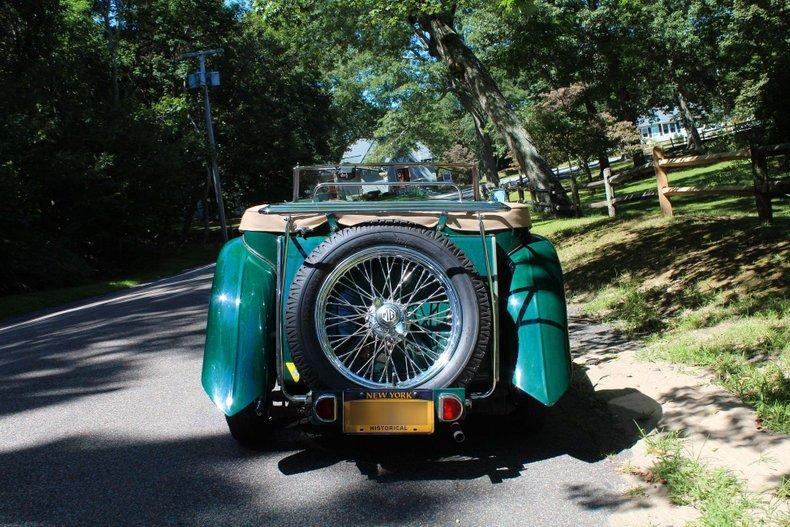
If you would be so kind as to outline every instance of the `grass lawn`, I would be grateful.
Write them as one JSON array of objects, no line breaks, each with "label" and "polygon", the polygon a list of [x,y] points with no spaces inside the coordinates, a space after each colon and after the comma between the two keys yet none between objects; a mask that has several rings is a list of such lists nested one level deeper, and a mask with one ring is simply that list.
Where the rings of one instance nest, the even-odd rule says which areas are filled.
[{"label": "grass lawn", "polygon": [[[668,171],[668,179],[671,186],[708,186],[731,185],[750,185],[753,181],[750,161],[728,161],[705,167]],[[691,196],[671,197],[675,214],[734,215],[757,216],[754,196]],[[622,218],[641,216],[658,210],[659,206],[657,196],[640,201],[618,204],[617,215]],[[588,222],[593,217],[602,217],[606,215],[606,209],[589,210],[589,203],[605,201],[604,187],[598,187],[594,190],[581,187],[579,192],[582,207],[588,216],[583,219]],[[629,182],[622,186],[615,187],[615,196],[621,196],[633,193],[656,190],[655,177],[651,174],[644,178]],[[785,178],[790,176],[784,169],[777,157],[769,159],[768,172],[771,178]],[[774,215],[790,217],[790,206],[780,206],[774,200]],[[517,201],[518,195],[516,191],[511,191],[508,198],[512,201]],[[565,179],[563,183],[570,195],[569,184]],[[563,228],[552,225],[546,228],[553,230]],[[620,165],[630,163],[630,159],[616,163]],[[564,226],[573,226],[572,222]],[[579,180],[580,186],[584,184]],[[525,197],[529,199],[528,192]]]},{"label": "grass lawn", "polygon": [[172,254],[166,255],[137,272],[130,275],[104,280],[95,281],[81,285],[71,287],[0,296],[0,320],[10,317],[64,304],[88,297],[95,296],[135,286],[147,281],[176,274],[181,271],[215,261],[219,248],[215,245],[191,245],[182,248]]},{"label": "grass lawn", "polygon": [[691,505],[700,510],[700,517],[690,525],[710,527],[745,527],[754,525],[777,526],[787,525],[788,515],[778,506],[780,501],[785,500],[790,487],[788,480],[783,480],[776,493],[755,494],[748,491],[743,481],[735,474],[724,468],[715,468],[708,465],[692,452],[688,451],[684,442],[677,432],[665,432],[645,437],[648,452],[654,456],[656,461],[643,476],[650,482],[660,482],[667,486],[669,500],[674,504]]},{"label": "grass lawn", "polygon": [[[653,200],[622,205],[616,219],[600,214],[571,219],[536,219],[532,230],[551,239],[557,246],[566,276],[568,300],[584,303],[585,313],[610,322],[622,332],[648,339],[644,358],[697,365],[708,368],[720,384],[755,407],[764,427],[790,434],[790,240],[790,204],[774,200],[774,225],[759,224],[753,198],[691,198],[674,200],[675,218],[663,218]],[[724,163],[715,166],[669,174],[671,184],[706,184],[739,182],[744,176],[742,164]],[[632,191],[650,187],[652,180],[631,183]]]},{"label": "grass lawn", "polygon": [[[714,165],[683,170],[669,170],[668,179],[671,186],[708,186],[731,185],[748,185],[753,182],[750,161],[730,161]],[[671,198],[674,209],[680,208],[685,213],[722,215],[735,214],[756,215],[755,197],[711,196],[677,196]],[[622,214],[626,216],[640,215],[647,212],[658,209],[658,198],[654,197],[641,201],[622,204],[618,205],[618,215]],[[646,178],[628,183],[615,189],[615,195],[619,196],[656,189],[655,177],[651,175]],[[599,202],[605,199],[603,188],[599,187],[594,194],[585,189],[580,192],[580,199],[583,208],[594,202]],[[772,158],[769,168],[770,177],[787,177],[788,173],[782,173],[777,160]],[[775,207],[774,214],[790,215],[790,207]]]},{"label": "grass lawn", "polygon": [[614,174],[615,173],[625,170],[633,166],[633,161],[629,157],[625,157],[619,161],[617,161],[610,163],[610,168]]}]

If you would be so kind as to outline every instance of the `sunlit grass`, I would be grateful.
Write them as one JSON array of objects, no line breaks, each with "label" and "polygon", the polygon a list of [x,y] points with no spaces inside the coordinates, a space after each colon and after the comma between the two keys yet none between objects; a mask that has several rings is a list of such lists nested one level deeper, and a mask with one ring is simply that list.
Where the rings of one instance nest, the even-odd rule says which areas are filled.
[{"label": "sunlit grass", "polygon": [[790,499],[790,475],[783,475],[780,485],[776,492],[776,496],[781,499],[785,500]]},{"label": "sunlit grass", "polygon": [[[684,169],[673,169],[668,172],[668,179],[670,186],[691,186],[752,185],[753,175],[750,161],[728,161],[709,166]],[[738,215],[750,215],[756,217],[756,205],[754,196],[730,196],[724,195],[702,196],[691,195],[671,197],[675,214]],[[657,196],[640,201],[617,204],[617,214],[625,217],[658,211],[659,205]],[[656,178],[650,173],[641,179],[629,182],[622,186],[615,186],[614,191],[617,196],[656,190]],[[606,197],[602,186],[593,190],[582,188],[580,195],[583,208],[587,209],[590,203],[603,201]],[[789,176],[779,158],[769,159],[769,176],[775,179],[785,178]],[[776,198],[773,202],[774,216],[785,217],[790,216],[790,204]],[[605,215],[607,209],[598,209],[589,213]]]},{"label": "sunlit grass", "polygon": [[537,217],[533,219],[531,231],[536,234],[550,238],[558,233],[562,233],[566,235],[574,231],[581,231],[586,227],[592,225],[604,224],[610,221],[608,217],[600,216],[586,216],[579,218],[573,218],[549,219]]},{"label": "sunlit grass", "polygon": [[717,382],[749,404],[756,408],[758,418],[766,428],[790,434],[790,326],[787,322],[787,310],[730,320],[709,328],[689,331],[677,330],[657,338],[641,355],[648,360],[661,360],[707,367],[713,372]]},{"label": "sunlit grass", "polygon": [[[536,217],[533,230],[556,243],[565,272],[567,296],[582,305],[584,314],[609,322],[624,333],[651,341],[645,357],[701,366],[709,369],[718,383],[754,407],[766,428],[790,434],[790,378],[788,273],[790,258],[790,205],[774,200],[774,225],[759,223],[753,198],[707,197],[673,198],[675,217],[662,217],[656,199],[619,206],[617,218],[595,213],[579,218],[555,219]],[[748,162],[729,162],[707,167],[669,173],[671,185],[750,184],[752,170]],[[653,189],[656,181],[650,177],[618,190],[618,194]]]},{"label": "sunlit grass", "polygon": [[[648,480],[664,484],[668,490],[670,501],[680,505],[692,505],[700,511],[700,517],[690,524],[694,526],[715,527],[748,527],[754,525],[778,526],[787,525],[788,517],[773,502],[776,498],[754,494],[747,491],[743,482],[731,472],[723,468],[711,467],[686,449],[683,441],[679,434],[673,431],[650,435],[645,438],[648,452],[656,459],[645,476]],[[782,491],[781,487],[777,491],[777,495]]]}]

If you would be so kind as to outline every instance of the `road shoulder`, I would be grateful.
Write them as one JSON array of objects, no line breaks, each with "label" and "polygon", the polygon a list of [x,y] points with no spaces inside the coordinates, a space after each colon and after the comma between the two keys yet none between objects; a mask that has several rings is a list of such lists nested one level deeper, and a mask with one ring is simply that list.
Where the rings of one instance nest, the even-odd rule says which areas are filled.
[{"label": "road shoulder", "polygon": [[[744,405],[738,398],[712,383],[711,378],[704,370],[658,362],[646,362],[640,359],[641,342],[626,340],[609,327],[578,315],[578,306],[571,306],[571,330],[583,333],[579,341],[584,350],[575,360],[583,368],[597,394],[612,394],[604,399],[613,414],[646,430],[671,430],[681,433],[687,453],[710,467],[727,469],[744,482],[747,491],[768,501],[790,471],[790,441],[787,436],[758,429],[754,410]],[[680,506],[672,504],[666,486],[660,481],[644,481],[655,461],[646,439],[642,437],[631,450],[632,457],[620,468],[623,475],[623,493],[631,498],[615,511],[610,521],[612,525],[646,525],[665,526],[684,525],[698,516],[700,512],[689,506]],[[787,509],[787,499],[778,505]]]}]

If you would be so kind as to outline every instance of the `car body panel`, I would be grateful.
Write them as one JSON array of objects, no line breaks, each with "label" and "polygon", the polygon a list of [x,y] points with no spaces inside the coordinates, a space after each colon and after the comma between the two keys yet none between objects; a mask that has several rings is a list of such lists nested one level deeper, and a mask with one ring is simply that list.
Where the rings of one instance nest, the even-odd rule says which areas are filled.
[{"label": "car body panel", "polygon": [[[289,245],[286,256],[283,296],[283,304],[288,297],[291,285],[299,268],[303,265],[304,261],[315,248],[328,238],[328,235],[315,235],[311,236],[290,236]],[[307,389],[304,385],[304,381],[300,383],[301,378],[294,364],[287,340],[283,334],[281,345],[284,365],[283,378],[287,390],[292,393],[306,393]],[[278,236],[278,248],[283,242],[284,236]],[[285,312],[283,308],[281,324],[285,324]]]},{"label": "car body panel", "polygon": [[483,249],[481,243],[481,236],[478,234],[459,234],[448,232],[448,236],[454,245],[459,248],[473,265],[478,275],[484,278],[488,277],[488,269],[496,269],[494,244],[495,236],[490,234],[486,235],[488,249],[489,265],[486,266]]},{"label": "car body panel", "polygon": [[[275,324],[278,254],[285,239],[283,235],[265,232],[245,232],[242,236],[227,243],[218,258],[209,310],[203,372],[203,387],[214,402],[226,415],[232,415],[267,393],[270,366],[282,368],[282,380],[289,393],[304,394],[308,391],[293,364],[286,339],[282,343],[282,364],[275,364]],[[563,290],[562,273],[556,251],[547,240],[530,234],[528,229],[516,229],[486,235],[489,261],[486,265],[480,234],[459,233],[445,227],[443,231],[469,259],[480,276],[486,277],[489,270],[498,270],[497,259],[511,271],[507,275],[491,277],[500,297],[500,317],[514,327],[512,337],[503,351],[512,363],[512,384],[544,404],[551,405],[566,391],[570,380],[570,365],[566,310]],[[295,274],[306,258],[330,233],[318,232],[289,236],[284,273],[282,300],[286,299]]]},{"label": "car body panel", "polygon": [[202,375],[202,386],[213,402],[227,415],[233,415],[266,393],[268,369],[274,353],[273,327],[274,303],[276,286],[274,261],[265,244],[261,243],[254,247],[247,243],[244,238],[235,238],[225,245],[219,255],[210,299]]},{"label": "car body panel", "polygon": [[548,405],[554,404],[568,388],[570,381],[570,351],[567,328],[567,315],[561,267],[555,249],[549,241],[542,237],[530,236],[524,244],[510,251],[508,255],[508,264],[513,275],[507,287],[506,308],[508,317],[515,327],[517,352],[513,369],[512,384],[542,403]]}]

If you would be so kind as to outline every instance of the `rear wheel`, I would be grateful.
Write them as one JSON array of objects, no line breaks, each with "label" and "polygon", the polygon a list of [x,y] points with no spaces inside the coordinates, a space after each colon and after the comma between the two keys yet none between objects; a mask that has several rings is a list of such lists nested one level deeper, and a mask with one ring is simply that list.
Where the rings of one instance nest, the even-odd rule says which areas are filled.
[{"label": "rear wheel", "polygon": [[239,412],[231,416],[226,416],[226,421],[232,436],[238,443],[245,447],[253,449],[258,449],[263,447],[267,444],[271,437],[273,429],[269,408],[269,405],[264,402],[255,401],[251,404]]},{"label": "rear wheel", "polygon": [[362,387],[370,389],[465,386],[474,375],[488,347],[491,315],[487,289],[464,254],[440,233],[413,226],[383,222],[340,230],[315,249],[296,274],[290,290],[286,310],[286,328],[289,346],[296,366],[312,388],[347,388]]},{"label": "rear wheel", "polygon": [[520,393],[514,396],[515,409],[512,413],[510,417],[514,425],[529,434],[538,434],[544,427],[548,411],[548,407],[528,395]]}]

